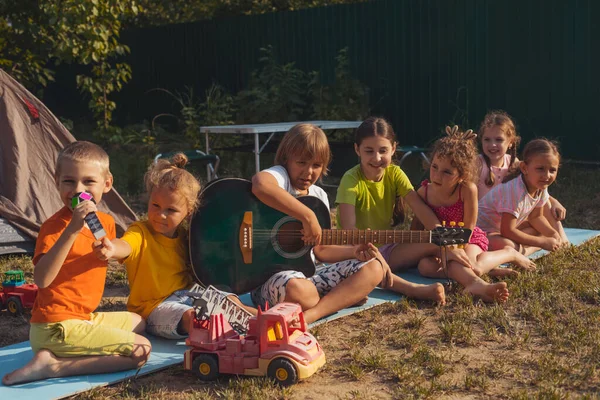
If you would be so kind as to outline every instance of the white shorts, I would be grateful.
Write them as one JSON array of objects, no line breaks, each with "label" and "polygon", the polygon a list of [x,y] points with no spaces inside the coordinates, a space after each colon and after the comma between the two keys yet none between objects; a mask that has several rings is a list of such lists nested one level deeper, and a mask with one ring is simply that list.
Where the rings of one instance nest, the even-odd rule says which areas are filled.
[{"label": "white shorts", "polygon": [[331,264],[325,264],[317,269],[314,275],[308,278],[303,273],[296,271],[281,271],[274,275],[262,285],[255,289],[250,294],[254,304],[261,307],[268,303],[269,307],[284,301],[286,293],[285,288],[290,279],[307,279],[313,283],[321,297],[325,296],[327,293],[341,282],[354,274],[362,268],[368,262],[362,262],[356,259],[353,259]]}]

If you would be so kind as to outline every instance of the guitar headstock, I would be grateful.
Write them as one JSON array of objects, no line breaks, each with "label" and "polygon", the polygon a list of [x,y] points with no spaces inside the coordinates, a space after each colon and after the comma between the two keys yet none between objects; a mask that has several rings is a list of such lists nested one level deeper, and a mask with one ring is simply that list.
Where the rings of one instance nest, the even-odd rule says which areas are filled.
[{"label": "guitar headstock", "polygon": [[457,224],[451,221],[450,226],[446,226],[444,221],[442,227],[438,227],[432,231],[432,243],[433,243],[439,246],[464,245],[468,243],[472,233],[470,229],[463,228],[464,225],[461,221]]}]

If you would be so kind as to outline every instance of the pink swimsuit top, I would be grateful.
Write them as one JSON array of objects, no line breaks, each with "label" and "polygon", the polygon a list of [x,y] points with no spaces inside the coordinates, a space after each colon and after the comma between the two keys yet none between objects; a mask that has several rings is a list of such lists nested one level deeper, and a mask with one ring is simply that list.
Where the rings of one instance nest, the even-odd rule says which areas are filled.
[{"label": "pink swimsuit top", "polygon": [[445,221],[447,225],[452,221],[456,222],[456,223],[464,221],[464,203],[461,197],[461,192],[462,186],[459,187],[459,197],[456,203],[449,206],[434,206],[429,203],[428,198],[428,189],[429,181],[425,179],[420,185],[425,187],[425,202],[433,211],[439,220],[440,222]]},{"label": "pink swimsuit top", "polygon": [[[428,189],[429,181],[425,179],[420,185],[425,187],[425,202],[433,211],[440,222],[445,221],[447,226],[453,221],[457,223],[464,221],[464,203],[461,196],[461,192],[462,186],[459,186],[459,198],[455,203],[449,206],[434,206],[429,203],[428,199]],[[484,251],[488,251],[489,241],[485,233],[478,227],[474,227],[469,243],[477,245]]]}]

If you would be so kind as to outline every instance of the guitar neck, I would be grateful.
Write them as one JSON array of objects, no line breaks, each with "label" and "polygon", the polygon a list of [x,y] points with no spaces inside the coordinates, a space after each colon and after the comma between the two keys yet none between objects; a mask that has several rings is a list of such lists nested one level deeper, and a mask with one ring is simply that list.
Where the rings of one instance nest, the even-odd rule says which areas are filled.
[{"label": "guitar neck", "polygon": [[358,244],[370,243],[377,244],[402,243],[430,243],[432,240],[432,231],[413,231],[391,230],[360,230],[354,229],[350,230],[336,229],[324,229],[322,232],[321,244],[326,245],[335,245]]}]

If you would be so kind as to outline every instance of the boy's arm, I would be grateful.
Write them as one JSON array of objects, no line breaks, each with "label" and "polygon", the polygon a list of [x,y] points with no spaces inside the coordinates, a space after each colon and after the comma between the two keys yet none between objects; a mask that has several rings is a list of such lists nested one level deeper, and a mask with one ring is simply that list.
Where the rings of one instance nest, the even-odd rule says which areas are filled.
[{"label": "boy's arm", "polygon": [[34,281],[37,286],[41,288],[46,288],[54,281],[66,259],[79,233],[79,230],[70,229],[70,224],[63,232],[55,243],[48,252],[43,255],[35,265],[34,270]]},{"label": "boy's arm", "polygon": [[77,237],[84,226],[84,217],[91,212],[97,211],[96,205],[90,201],[83,201],[74,208],[71,220],[57,241],[52,246],[48,252],[41,256],[34,268],[34,282],[41,288],[46,288],[54,281],[66,259]]},{"label": "boy's arm", "polygon": [[281,212],[291,216],[301,221],[304,230],[303,235],[303,241],[318,244],[321,238],[322,230],[313,211],[295,198],[280,186],[274,176],[267,172],[262,171],[256,174],[252,179],[252,192],[263,203]]}]

